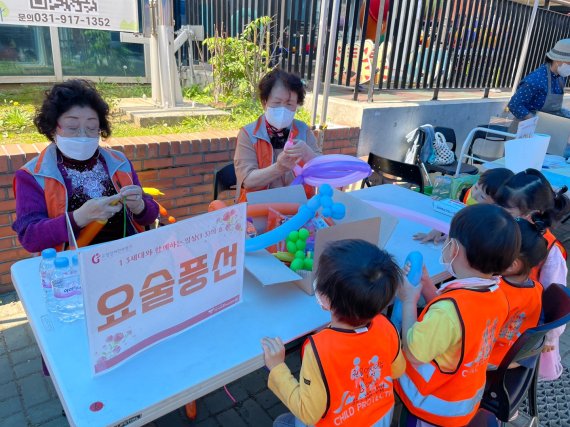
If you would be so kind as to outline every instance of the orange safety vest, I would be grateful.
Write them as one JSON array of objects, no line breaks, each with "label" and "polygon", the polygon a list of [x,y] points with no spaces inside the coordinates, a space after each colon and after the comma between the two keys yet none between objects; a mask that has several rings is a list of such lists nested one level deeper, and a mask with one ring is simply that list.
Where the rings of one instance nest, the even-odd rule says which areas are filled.
[{"label": "orange safety vest", "polygon": [[542,297],[543,287],[538,281],[532,281],[527,285],[520,285],[512,284],[501,277],[499,286],[506,296],[509,306],[509,312],[506,321],[501,328],[496,342],[489,359],[489,363],[498,366],[501,362],[508,351],[521,334],[528,329],[538,325],[539,320],[542,308]]},{"label": "orange safety vest", "polygon": [[320,420],[314,425],[319,426],[365,426],[390,427],[394,404],[393,384],[391,366],[400,351],[400,343],[397,331],[388,319],[382,315],[377,315],[364,332],[338,330],[327,328],[309,337],[304,345],[311,345],[315,354],[327,392],[327,404],[325,412]]},{"label": "orange safety vest", "polygon": [[[258,169],[263,169],[271,166],[274,162],[274,152],[266,128],[264,114],[254,122],[242,128],[249,137],[251,142],[255,148],[258,165]],[[306,135],[310,130],[306,124],[297,120],[294,120],[291,127],[291,138],[299,138],[306,141]],[[270,186],[261,187],[253,189],[247,189],[242,187],[236,190],[240,192],[236,203],[247,202],[247,193],[254,191],[266,190]],[[304,186],[308,199],[315,194],[315,189],[308,185]],[[299,165],[302,166],[304,162],[300,162]]]},{"label": "orange safety vest", "polygon": [[405,374],[395,382],[395,390],[408,410],[418,418],[435,425],[451,427],[467,425],[478,409],[484,390],[488,360],[496,337],[507,316],[508,304],[504,294],[497,285],[484,288],[463,288],[447,290],[433,300],[424,309],[417,321],[421,321],[431,306],[438,301],[449,300],[455,305],[462,329],[462,342],[460,359],[455,370],[451,372],[443,371],[433,359],[430,363],[416,365],[408,362]]},{"label": "orange safety vest", "polygon": [[[548,245],[547,247],[549,253],[551,249],[555,244],[559,248],[565,260],[567,259],[567,252],[565,248],[562,244],[554,235],[548,228],[543,236],[547,241]],[[544,263],[543,261],[541,264],[532,268],[528,277],[534,281],[539,281],[541,270]]]},{"label": "orange safety vest", "polygon": [[[63,178],[57,166],[57,148],[55,143],[52,143],[42,151],[39,155],[25,164],[21,169],[32,175],[43,189],[49,218],[54,218],[64,214],[67,210],[68,204],[67,189]],[[121,187],[133,184],[132,175],[132,170],[128,161],[124,154],[118,151],[99,147],[100,153],[103,157],[115,189],[118,193]],[[132,224],[136,232],[142,232],[144,228],[131,220]],[[54,248],[58,251],[64,250],[64,243]],[[17,191],[16,184],[14,179],[13,184],[14,195]]]},{"label": "orange safety vest", "polygon": [[467,204],[471,194],[471,188],[468,188],[465,193],[462,201],[466,206]]}]

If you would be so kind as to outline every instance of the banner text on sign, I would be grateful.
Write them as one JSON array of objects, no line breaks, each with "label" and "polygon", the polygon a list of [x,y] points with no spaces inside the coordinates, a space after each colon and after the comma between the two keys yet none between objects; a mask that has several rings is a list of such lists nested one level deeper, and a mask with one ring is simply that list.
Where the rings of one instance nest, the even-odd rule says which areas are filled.
[{"label": "banner text on sign", "polygon": [[242,292],[245,237],[245,208],[242,204],[183,221],[124,239],[80,251],[80,265],[91,359],[95,373],[100,373],[127,359],[147,347],[205,319],[240,301]]},{"label": "banner text on sign", "polygon": [[118,2],[114,0],[0,0],[0,24],[28,25],[110,30],[117,31],[138,32],[138,13],[137,0],[122,0]]}]

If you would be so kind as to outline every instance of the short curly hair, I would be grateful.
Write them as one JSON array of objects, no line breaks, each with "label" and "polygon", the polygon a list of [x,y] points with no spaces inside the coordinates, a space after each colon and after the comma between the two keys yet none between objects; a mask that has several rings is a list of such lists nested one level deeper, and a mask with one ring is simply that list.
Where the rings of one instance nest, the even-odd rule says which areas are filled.
[{"label": "short curly hair", "polygon": [[279,82],[281,84],[288,90],[297,94],[297,101],[298,105],[303,105],[306,93],[303,81],[296,75],[277,68],[275,68],[263,76],[258,85],[258,93],[260,101],[264,104],[266,103],[275,84]]},{"label": "short curly hair", "polygon": [[111,134],[111,129],[108,117],[109,113],[109,106],[96,89],[94,84],[89,81],[81,79],[71,79],[61,83],[57,83],[49,90],[45,92],[45,98],[41,106],[36,112],[34,119],[34,123],[39,133],[45,135],[49,140],[54,141],[55,132],[58,124],[57,122],[60,116],[75,106],[86,107],[90,107],[97,113],[102,137],[107,139]]}]

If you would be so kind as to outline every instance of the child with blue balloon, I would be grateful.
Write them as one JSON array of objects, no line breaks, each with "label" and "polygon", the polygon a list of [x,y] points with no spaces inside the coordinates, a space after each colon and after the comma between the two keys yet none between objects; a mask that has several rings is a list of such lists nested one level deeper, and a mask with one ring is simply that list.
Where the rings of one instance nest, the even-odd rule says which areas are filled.
[{"label": "child with blue balloon", "polygon": [[[449,235],[443,248],[440,261],[455,279],[436,289],[425,270],[419,287],[415,287],[405,280],[398,295],[402,303],[402,332],[403,348],[407,363],[406,371],[395,384],[395,389],[405,407],[399,423],[406,426],[429,425],[456,427],[468,425],[477,411],[484,388],[489,357],[497,336],[508,315],[509,304],[493,273],[505,271],[518,256],[521,243],[521,233],[514,219],[505,209],[489,204],[480,204],[466,207],[457,213],[451,222]],[[417,317],[417,303],[421,291],[428,304]]]},{"label": "child with blue balloon", "polygon": [[300,380],[295,379],[285,363],[285,348],[280,338],[263,338],[262,343],[266,366],[270,369],[268,386],[278,396],[291,412],[278,416],[273,426],[335,425],[352,426],[390,426],[394,404],[393,379],[399,377],[405,369],[405,361],[400,349],[399,335],[395,328],[381,312],[391,303],[402,280],[401,270],[389,254],[370,243],[360,240],[342,240],[332,243],[324,250],[319,259],[314,286],[316,299],[320,306],[331,313],[331,322],[328,327],[309,337],[304,344]]}]

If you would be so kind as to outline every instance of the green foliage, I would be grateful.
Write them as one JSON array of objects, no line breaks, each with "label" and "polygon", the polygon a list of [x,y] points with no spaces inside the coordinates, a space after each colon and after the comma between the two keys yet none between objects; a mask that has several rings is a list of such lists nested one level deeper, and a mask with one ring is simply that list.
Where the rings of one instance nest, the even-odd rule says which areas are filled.
[{"label": "green foliage", "polygon": [[213,82],[211,88],[215,103],[230,96],[248,97],[254,100],[256,96],[256,90],[257,84],[261,77],[271,69],[270,62],[270,30],[272,21],[271,17],[265,16],[256,19],[248,24],[238,37],[221,37],[217,30],[214,37],[204,40],[203,44],[209,52],[211,56],[209,61],[213,68]]},{"label": "green foliage", "polygon": [[22,106],[19,102],[11,100],[9,101],[5,99],[0,108],[0,131],[2,135],[7,136],[9,132],[21,133],[29,129],[33,128],[33,108],[29,106]]},{"label": "green foliage", "polygon": [[[179,124],[175,125],[169,125],[165,123],[144,128],[138,127],[132,123],[124,121],[118,116],[111,117],[113,136],[118,137],[185,133],[212,130],[235,130],[257,119],[263,112],[262,107],[256,99],[234,95],[223,97],[215,103],[211,88],[202,89],[198,85],[184,89],[184,97],[199,103],[215,106],[228,112],[229,116],[221,117],[189,117]],[[0,143],[32,143],[46,141],[45,137],[37,133],[32,122],[35,107],[43,100],[43,93],[50,86],[40,85],[20,85],[16,86],[4,86],[0,92],[0,99],[7,98],[4,102],[0,102],[0,133],[2,137]],[[112,105],[122,97],[133,97],[150,96],[150,85],[122,85],[101,80],[96,85],[103,98]],[[307,123],[311,120],[308,111],[301,108],[297,111],[296,118]]]},{"label": "green foliage", "polygon": [[80,67],[88,69],[99,69],[103,66],[112,73],[119,75],[127,72],[125,71],[129,66],[129,50],[121,44],[111,49],[111,33],[108,31],[94,30],[84,30],[81,35],[84,39],[85,46],[89,47],[89,54],[84,56],[82,55]]}]

